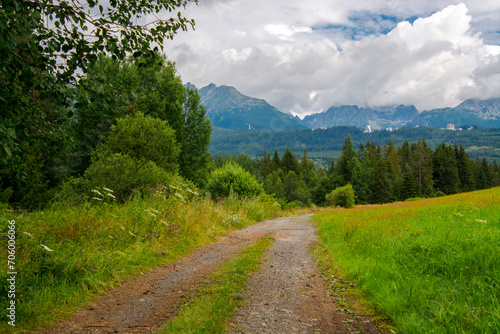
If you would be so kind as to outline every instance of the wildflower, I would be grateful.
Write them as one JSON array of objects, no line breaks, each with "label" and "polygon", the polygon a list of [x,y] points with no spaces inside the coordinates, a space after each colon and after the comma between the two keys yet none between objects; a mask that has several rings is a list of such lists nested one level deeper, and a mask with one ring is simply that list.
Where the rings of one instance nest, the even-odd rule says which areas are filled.
[{"label": "wildflower", "polygon": [[113,198],[116,199],[116,197],[110,193],[107,193],[108,196]]},{"label": "wildflower", "polygon": [[104,197],[100,191],[99,193],[99,191],[94,189],[94,190],[91,191],[93,192],[100,195],[100,196]]},{"label": "wildflower", "polygon": [[133,236],[137,236],[135,234],[130,231],[127,232]]},{"label": "wildflower", "polygon": [[22,233],[30,237],[30,238],[34,238],[33,237],[30,233],[26,232],[24,232]]},{"label": "wildflower", "polygon": [[102,199],[94,197],[91,199],[102,201]]},{"label": "wildflower", "polygon": [[42,244],[40,246],[46,250],[47,251],[51,252],[54,250],[52,250],[46,246]]},{"label": "wildflower", "polygon": [[[103,189],[107,191],[112,193],[114,191],[108,188],[104,187],[103,187]],[[135,190],[134,188],[133,190]]]},{"label": "wildflower", "polygon": [[481,222],[486,223],[488,222],[486,220],[482,220],[476,219],[477,222]]}]

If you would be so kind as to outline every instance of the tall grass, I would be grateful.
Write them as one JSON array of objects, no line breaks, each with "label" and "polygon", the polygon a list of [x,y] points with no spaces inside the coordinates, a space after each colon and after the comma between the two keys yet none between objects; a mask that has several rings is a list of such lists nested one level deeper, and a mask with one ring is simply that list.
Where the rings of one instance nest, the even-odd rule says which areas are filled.
[{"label": "tall grass", "polygon": [[489,190],[414,202],[395,203],[387,205],[358,207],[351,210],[338,210],[322,213],[315,218],[319,226],[321,239],[342,270],[366,292],[378,310],[388,316],[403,333],[500,333],[500,188]]},{"label": "tall grass", "polygon": [[[6,207],[0,208],[2,241],[7,235],[7,221],[16,220],[16,302],[16,331],[25,331],[49,324],[92,302],[97,297],[123,281],[142,274],[151,268],[177,259],[196,248],[211,242],[232,230],[243,227],[255,222],[282,215],[281,209],[271,199],[240,199],[233,197],[216,202],[198,195],[180,185],[166,189],[150,189],[125,204],[115,204],[103,189],[96,189],[95,198],[84,204],[76,206],[60,205],[44,211],[29,213],[14,212]],[[7,240],[3,241],[0,253],[2,261],[0,280],[7,282]],[[0,286],[1,318],[6,319],[7,296],[6,283]],[[11,328],[3,320],[0,324],[0,332]]]}]

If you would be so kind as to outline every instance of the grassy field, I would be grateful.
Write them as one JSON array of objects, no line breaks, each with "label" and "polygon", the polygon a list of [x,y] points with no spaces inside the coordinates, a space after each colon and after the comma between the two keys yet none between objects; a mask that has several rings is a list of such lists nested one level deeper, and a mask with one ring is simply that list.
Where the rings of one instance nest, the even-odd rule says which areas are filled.
[{"label": "grassy field", "polygon": [[[198,195],[180,185],[166,189],[151,189],[148,196],[140,196],[124,204],[115,204],[105,189],[99,189],[94,199],[84,205],[55,207],[51,209],[32,213],[16,212],[6,207],[0,208],[1,234],[4,241],[0,251],[0,258],[4,259],[0,279],[5,283],[8,277],[7,272],[16,270],[15,298],[8,297],[7,284],[0,285],[1,322],[0,332],[8,332],[14,328],[7,324],[7,305],[12,300],[16,300],[16,332],[23,332],[40,327],[67,316],[79,308],[84,307],[101,295],[121,282],[143,274],[153,267],[174,261],[196,248],[212,242],[228,232],[284,213],[274,202],[264,199],[241,200],[236,198],[230,198],[216,202]],[[9,270],[7,266],[8,250],[8,221],[15,221],[15,251],[14,270]]]},{"label": "grassy field", "polygon": [[341,270],[363,290],[379,312],[389,317],[402,333],[500,333],[500,188],[482,191],[411,202],[403,202],[377,206],[360,206],[350,210],[338,209],[319,213],[315,218],[320,230],[320,237]]}]

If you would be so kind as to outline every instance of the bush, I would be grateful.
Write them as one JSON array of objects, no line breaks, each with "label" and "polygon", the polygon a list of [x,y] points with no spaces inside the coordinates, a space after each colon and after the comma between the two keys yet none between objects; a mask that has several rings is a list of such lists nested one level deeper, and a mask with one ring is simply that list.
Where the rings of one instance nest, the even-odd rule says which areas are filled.
[{"label": "bush", "polygon": [[174,176],[161,168],[151,161],[143,161],[140,168],[137,167],[138,161],[126,155],[119,153],[113,154],[99,154],[93,161],[91,165],[84,174],[87,181],[87,189],[96,189],[99,187],[106,187],[112,189],[118,200],[122,202],[126,200],[130,196],[132,189],[140,187],[155,187],[158,185],[167,185]]},{"label": "bush", "polygon": [[207,190],[211,193],[213,197],[228,197],[231,191],[240,196],[259,196],[263,191],[263,187],[251,174],[247,172],[240,166],[229,163],[224,165],[223,167],[213,171],[208,181]]},{"label": "bush", "polygon": [[346,208],[350,208],[354,207],[355,200],[355,196],[354,191],[351,184],[348,184],[345,186],[337,188],[330,193],[326,197],[326,202],[331,206],[338,206]]}]

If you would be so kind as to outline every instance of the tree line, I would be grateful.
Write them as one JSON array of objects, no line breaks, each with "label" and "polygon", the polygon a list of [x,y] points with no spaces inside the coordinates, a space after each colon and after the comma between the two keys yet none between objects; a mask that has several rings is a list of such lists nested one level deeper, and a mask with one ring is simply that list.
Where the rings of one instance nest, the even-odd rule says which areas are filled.
[{"label": "tree line", "polygon": [[247,155],[217,156],[211,164],[219,167],[229,162],[236,163],[252,174],[262,185],[267,194],[274,195],[283,205],[302,206],[314,204],[321,206],[326,204],[327,195],[337,188],[350,184],[355,192],[355,203],[360,204],[379,204],[424,197],[433,197],[489,188],[500,185],[500,168],[496,161],[488,163],[487,158],[472,160],[462,146],[441,144],[435,150],[430,149],[425,140],[421,138],[417,143],[410,144],[406,140],[399,148],[392,141],[385,145],[376,145],[370,142],[362,144],[355,150],[350,136],[346,136],[340,158],[336,160],[332,159],[329,168],[318,170],[308,156],[305,148],[300,159],[287,148],[281,157],[276,150],[273,155],[266,151],[261,159],[253,159]]}]

